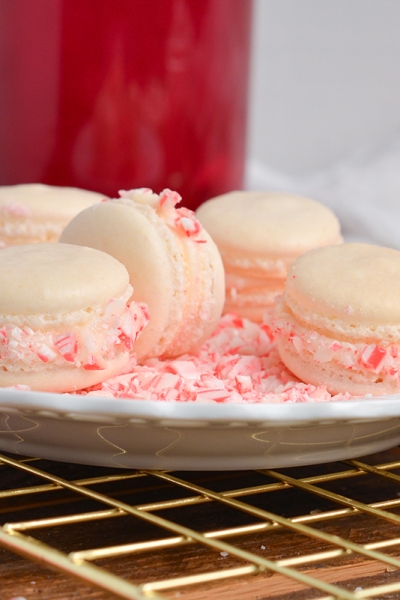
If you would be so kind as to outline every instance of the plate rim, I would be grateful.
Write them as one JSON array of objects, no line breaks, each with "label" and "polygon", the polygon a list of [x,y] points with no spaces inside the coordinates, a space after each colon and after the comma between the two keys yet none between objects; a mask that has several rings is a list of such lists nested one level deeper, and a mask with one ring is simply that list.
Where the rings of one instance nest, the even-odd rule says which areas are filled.
[{"label": "plate rim", "polygon": [[75,419],[81,415],[108,415],[113,418],[124,418],[131,419],[136,417],[153,421],[171,419],[178,422],[193,421],[206,421],[210,424],[235,421],[242,424],[267,421],[279,423],[362,420],[383,420],[400,416],[400,393],[384,396],[332,401],[296,403],[213,403],[147,400],[120,398],[116,399],[93,395],[88,396],[19,390],[0,388],[0,409],[16,409],[34,411],[64,412],[66,416],[73,413]]}]

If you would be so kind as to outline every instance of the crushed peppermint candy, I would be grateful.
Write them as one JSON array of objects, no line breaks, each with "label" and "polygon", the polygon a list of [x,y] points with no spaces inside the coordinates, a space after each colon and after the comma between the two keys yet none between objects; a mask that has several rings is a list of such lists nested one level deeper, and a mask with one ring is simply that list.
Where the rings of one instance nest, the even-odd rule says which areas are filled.
[{"label": "crushed peppermint candy", "polygon": [[[202,234],[203,228],[199,221],[197,220],[193,211],[185,207],[176,208],[176,205],[180,203],[182,199],[179,193],[165,188],[159,195],[154,193],[150,188],[140,188],[129,190],[119,190],[119,197],[150,206],[154,209],[160,218],[169,226],[176,230],[182,237],[186,237],[197,243],[207,243]],[[112,198],[104,200],[113,202]]]},{"label": "crushed peppermint candy", "polygon": [[16,202],[10,202],[4,204],[0,206],[0,214],[11,216],[24,219],[30,217],[32,213],[32,210],[24,205],[20,204]]},{"label": "crushed peppermint candy", "polygon": [[388,377],[397,380],[400,388],[400,359],[397,342],[391,342],[367,343],[363,341],[348,342],[336,340],[329,336],[311,329],[296,322],[295,318],[282,302],[278,300],[277,304],[279,308],[274,315],[266,315],[266,319],[275,336],[285,340],[287,344],[299,354],[307,354],[312,355],[313,360],[322,363],[333,361],[347,369],[357,371],[361,369]]},{"label": "crushed peppermint candy", "polygon": [[76,393],[78,394],[129,399],[208,403],[290,403],[321,402],[347,400],[352,397],[348,394],[331,395],[324,386],[315,386],[301,382],[290,373],[280,360],[273,335],[268,324],[259,324],[231,313],[222,317],[213,335],[204,343],[196,354],[191,355],[187,354],[173,359],[150,358],[140,365],[133,365],[128,372],[114,377],[88,389]]},{"label": "crushed peppermint candy", "polygon": [[82,367],[86,370],[103,370],[107,367],[105,359],[112,358],[121,351],[131,351],[137,338],[150,319],[147,306],[141,303],[132,302],[128,305],[121,299],[111,299],[103,314],[93,317],[85,323],[75,325],[72,331],[58,331],[54,329],[33,331],[29,326],[20,327],[10,323],[3,324],[0,328],[0,367],[9,367],[10,363],[15,364],[19,369],[22,365],[31,367],[51,363],[58,366],[68,363],[76,367]]}]

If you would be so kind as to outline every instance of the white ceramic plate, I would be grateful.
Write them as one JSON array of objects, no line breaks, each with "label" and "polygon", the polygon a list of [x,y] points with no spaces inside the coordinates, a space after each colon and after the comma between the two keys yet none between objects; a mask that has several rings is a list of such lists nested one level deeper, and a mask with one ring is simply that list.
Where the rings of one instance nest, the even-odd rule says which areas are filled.
[{"label": "white ceramic plate", "polygon": [[320,463],[353,458],[387,449],[400,443],[400,395],[371,399],[311,404],[203,404],[111,399],[2,389],[0,393],[0,450],[55,460],[95,465],[132,468],[184,470],[230,470],[286,467]]}]

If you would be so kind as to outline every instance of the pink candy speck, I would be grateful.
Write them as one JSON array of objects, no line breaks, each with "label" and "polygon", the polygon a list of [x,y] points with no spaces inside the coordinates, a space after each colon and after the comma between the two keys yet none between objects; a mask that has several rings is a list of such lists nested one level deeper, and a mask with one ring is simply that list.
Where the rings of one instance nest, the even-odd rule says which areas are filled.
[{"label": "pink candy speck", "polygon": [[180,203],[182,199],[182,197],[176,192],[172,191],[168,189],[165,189],[161,192],[160,197],[160,206],[164,208],[174,208],[176,204]]},{"label": "pink candy speck", "polygon": [[0,213],[1,213],[19,218],[26,218],[31,216],[31,210],[27,207],[18,203],[14,202],[10,202],[10,203],[2,205],[0,208]]},{"label": "pink candy speck", "polygon": [[77,338],[75,333],[68,333],[60,335],[53,340],[54,345],[58,350],[63,357],[67,362],[74,362],[76,358],[78,350]]},{"label": "pink candy speck", "polygon": [[369,345],[365,347],[365,348],[361,355],[360,360],[363,365],[368,369],[371,369],[375,371],[379,371],[381,364],[385,357],[387,353],[385,349],[381,347],[374,344]]},{"label": "pink candy speck", "polygon": [[342,349],[343,345],[336,341],[329,346],[329,348],[330,350],[334,352],[335,352]]},{"label": "pink candy speck", "polygon": [[54,358],[55,356],[55,352],[45,344],[42,344],[38,350],[37,355],[42,362],[48,362]]},{"label": "pink candy speck", "polygon": [[102,357],[101,356],[89,355],[87,362],[82,367],[86,370],[102,370],[106,369],[106,363]]}]

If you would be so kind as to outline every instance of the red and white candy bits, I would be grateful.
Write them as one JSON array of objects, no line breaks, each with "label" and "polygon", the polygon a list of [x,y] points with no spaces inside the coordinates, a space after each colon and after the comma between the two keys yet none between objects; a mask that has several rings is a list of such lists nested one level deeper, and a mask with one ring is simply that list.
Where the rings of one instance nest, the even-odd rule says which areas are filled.
[{"label": "red and white candy bits", "polygon": [[324,386],[315,386],[301,383],[288,371],[280,360],[272,334],[267,325],[257,324],[233,314],[226,314],[220,321],[213,335],[205,342],[197,353],[192,355],[187,354],[170,360],[150,359],[140,366],[135,366],[131,372],[109,379],[100,384],[80,393],[96,396],[150,400],[211,403],[275,403],[322,402],[349,399],[349,394],[330,395]]}]

